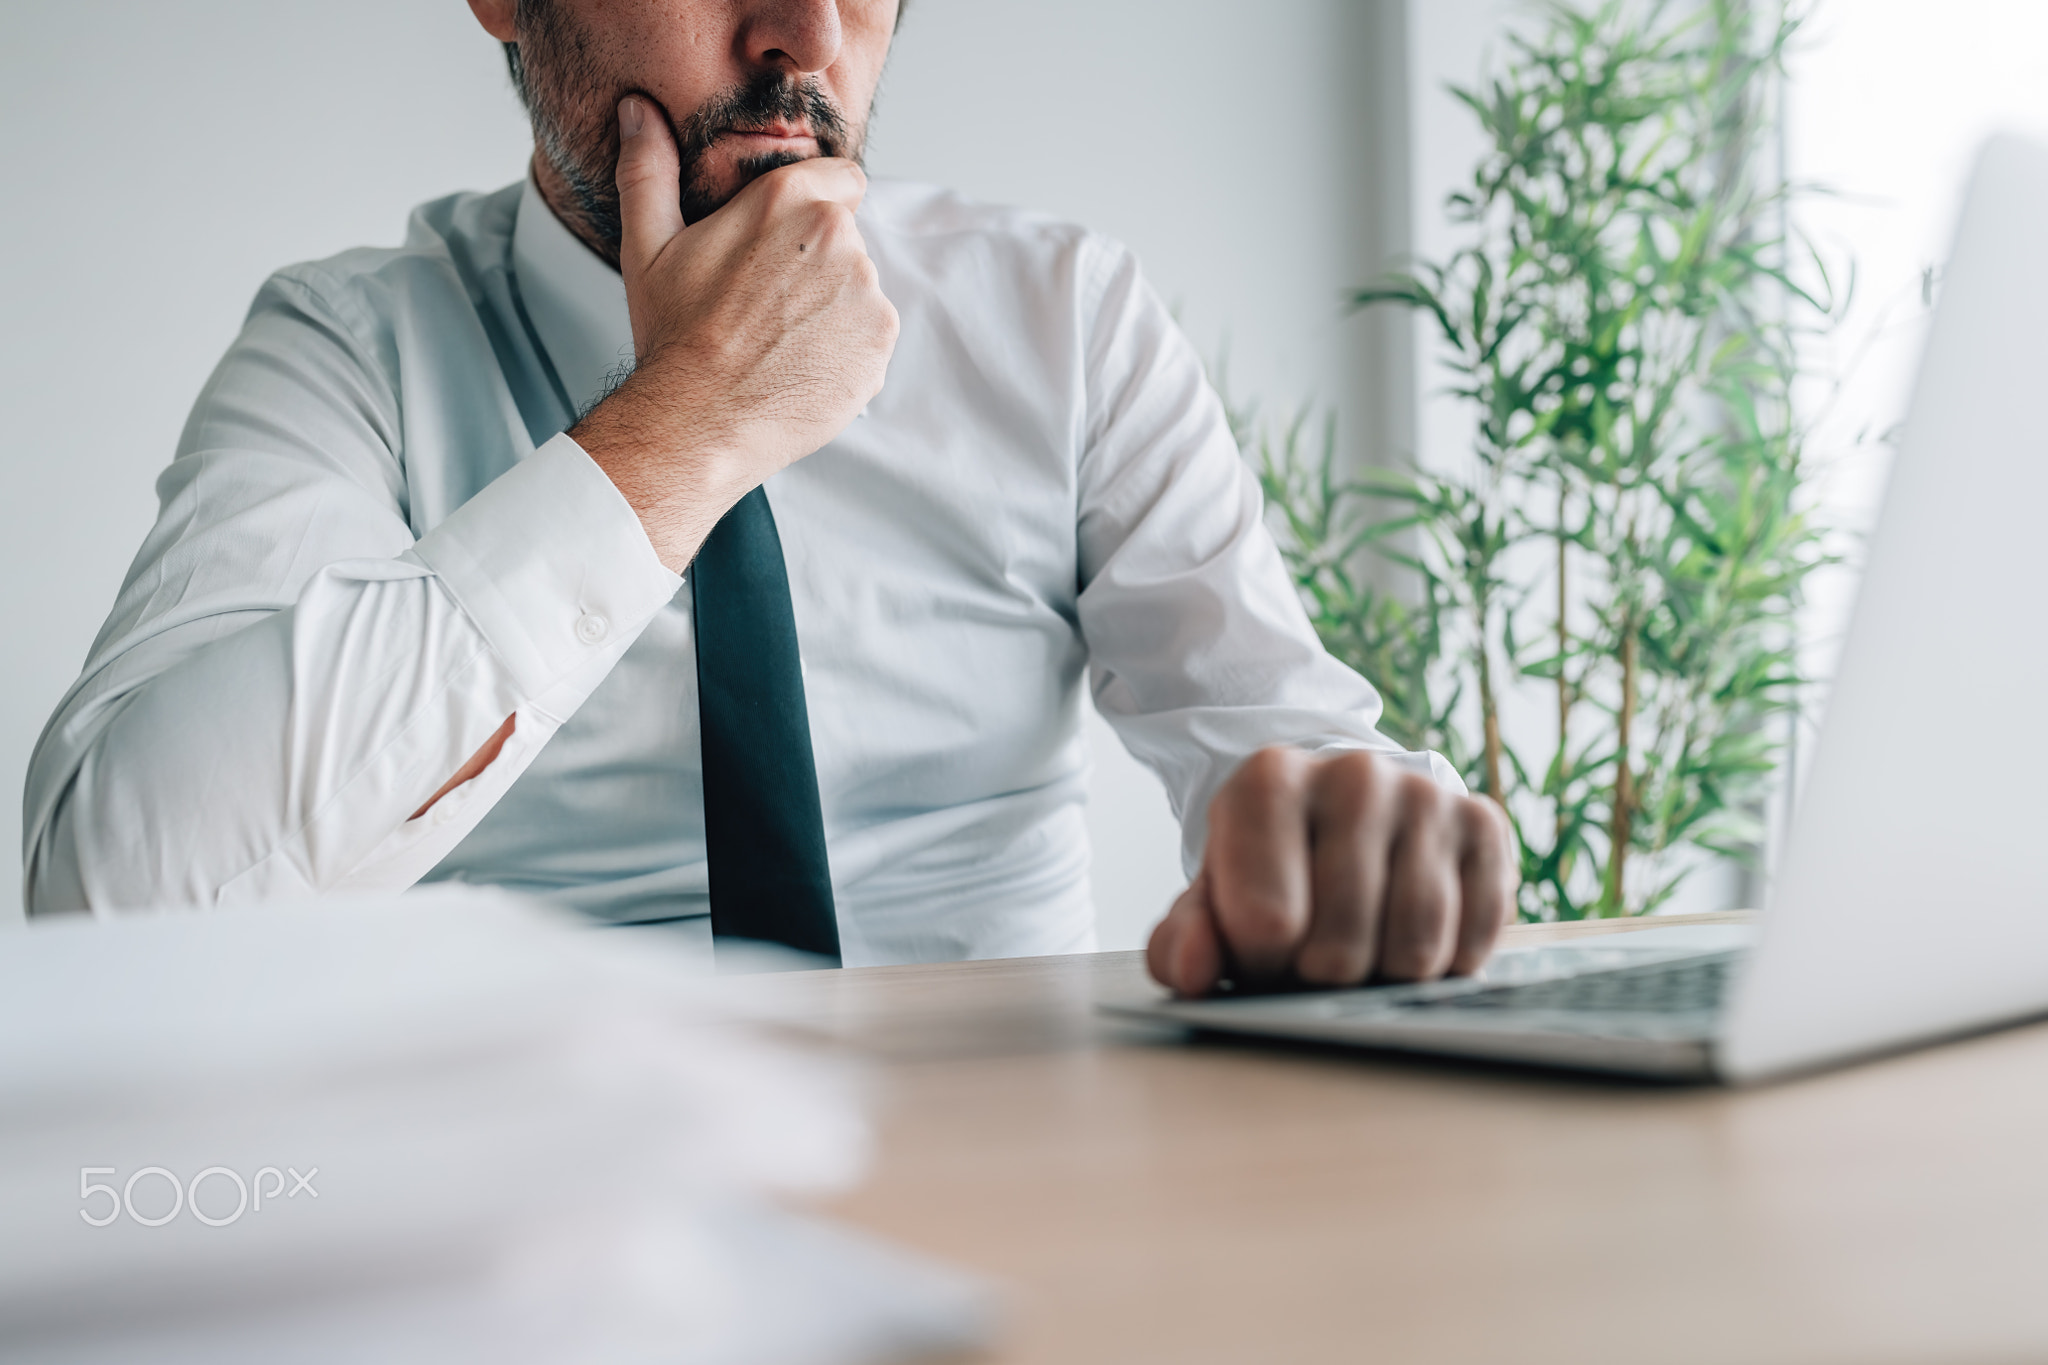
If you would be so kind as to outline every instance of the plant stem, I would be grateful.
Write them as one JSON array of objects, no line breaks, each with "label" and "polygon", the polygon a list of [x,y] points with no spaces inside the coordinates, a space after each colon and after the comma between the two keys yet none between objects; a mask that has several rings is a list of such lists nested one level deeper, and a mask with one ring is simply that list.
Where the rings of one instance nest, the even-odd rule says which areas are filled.
[{"label": "plant stem", "polygon": [[1567,771],[1571,701],[1566,659],[1569,642],[1567,622],[1568,589],[1568,566],[1566,529],[1567,485],[1560,479],[1557,521],[1557,675],[1556,679],[1558,714],[1556,819],[1553,847],[1561,849],[1564,838],[1566,814],[1565,789],[1569,779]]},{"label": "plant stem", "polygon": [[1490,620],[1490,607],[1482,600],[1478,616],[1482,631],[1478,646],[1478,666],[1483,725],[1485,782],[1487,795],[1505,808],[1505,794],[1501,774],[1502,742],[1491,668],[1489,643],[1485,632]]},{"label": "plant stem", "polygon": [[1625,865],[1632,832],[1633,781],[1631,765],[1631,730],[1637,703],[1637,648],[1635,620],[1632,611],[1625,619],[1621,643],[1622,697],[1618,718],[1616,773],[1610,831],[1607,915],[1625,914]]}]

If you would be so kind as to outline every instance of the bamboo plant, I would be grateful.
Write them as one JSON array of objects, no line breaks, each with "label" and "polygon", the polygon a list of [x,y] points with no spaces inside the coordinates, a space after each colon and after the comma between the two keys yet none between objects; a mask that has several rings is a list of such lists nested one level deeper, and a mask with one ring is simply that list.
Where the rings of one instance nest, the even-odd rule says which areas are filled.
[{"label": "bamboo plant", "polygon": [[1641,914],[1662,905],[1706,855],[1752,856],[1788,710],[1798,705],[1794,618],[1803,579],[1824,560],[1807,508],[1801,434],[1792,401],[1799,333],[1835,312],[1826,270],[1810,252],[1793,278],[1784,182],[1768,168],[1769,98],[1797,18],[1734,0],[1613,0],[1591,10],[1555,4],[1528,33],[1511,33],[1503,69],[1480,87],[1452,91],[1483,127],[1489,150],[1447,209],[1465,241],[1452,255],[1356,291],[1356,307],[1406,306],[1427,317],[1476,436],[1461,466],[1339,477],[1333,433],[1298,420],[1280,432],[1245,433],[1299,587],[1326,645],[1377,684],[1386,704],[1382,728],[1406,745],[1437,748],[1510,813],[1520,845],[1525,919]]}]

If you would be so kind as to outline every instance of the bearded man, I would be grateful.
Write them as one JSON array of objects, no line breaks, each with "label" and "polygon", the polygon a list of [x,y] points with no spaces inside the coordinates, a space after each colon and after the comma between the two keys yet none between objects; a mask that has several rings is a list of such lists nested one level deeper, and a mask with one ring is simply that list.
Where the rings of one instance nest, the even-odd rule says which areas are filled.
[{"label": "bearded man", "polygon": [[1121,247],[1080,229],[908,184],[868,184],[861,148],[898,15],[896,0],[469,0],[505,52],[536,132],[530,179],[493,194],[457,194],[417,210],[402,248],[355,251],[274,275],[200,398],[159,487],[162,509],[90,658],[38,746],[26,808],[30,910],[251,901],[458,878],[538,893],[617,922],[677,921],[855,963],[1053,953],[1092,947],[1080,687],[1167,785],[1183,823],[1191,883],[1152,936],[1153,973],[1184,993],[1291,978],[1332,984],[1473,970],[1488,954],[1514,895],[1505,820],[1434,756],[1405,754],[1376,731],[1377,695],[1320,648],[1261,520],[1261,502],[1195,354]]}]

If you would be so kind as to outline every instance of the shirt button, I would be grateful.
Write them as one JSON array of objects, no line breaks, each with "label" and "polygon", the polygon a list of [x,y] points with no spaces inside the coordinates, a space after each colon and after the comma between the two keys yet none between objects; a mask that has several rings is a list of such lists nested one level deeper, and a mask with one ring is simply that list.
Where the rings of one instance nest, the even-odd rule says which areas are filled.
[{"label": "shirt button", "polygon": [[609,630],[609,622],[601,614],[587,613],[578,619],[575,625],[575,631],[579,640],[586,644],[596,644],[605,638]]}]

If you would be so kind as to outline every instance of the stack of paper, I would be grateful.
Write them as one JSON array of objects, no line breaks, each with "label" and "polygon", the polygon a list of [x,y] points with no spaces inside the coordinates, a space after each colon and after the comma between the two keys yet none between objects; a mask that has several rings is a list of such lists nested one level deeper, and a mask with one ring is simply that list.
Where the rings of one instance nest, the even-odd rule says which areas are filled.
[{"label": "stack of paper", "polygon": [[859,1174],[867,1136],[849,1075],[768,1043],[724,1011],[703,964],[660,937],[585,926],[493,892],[454,887],[388,901],[59,922],[9,936],[0,947],[0,1359],[173,1361],[824,1362],[901,1359],[978,1342],[988,1329],[987,1296],[965,1279],[772,1208],[767,1195],[838,1188]]}]

